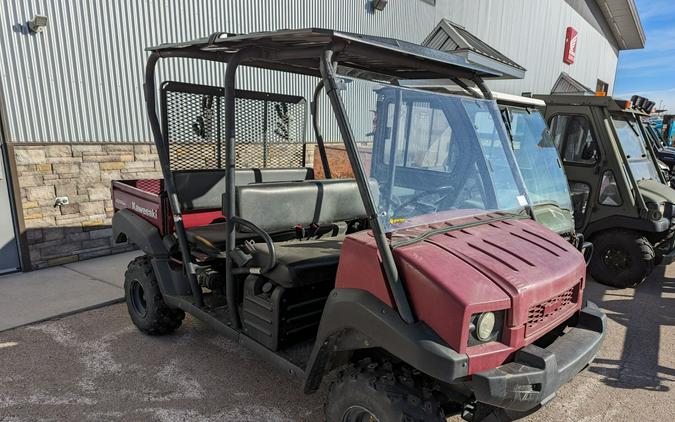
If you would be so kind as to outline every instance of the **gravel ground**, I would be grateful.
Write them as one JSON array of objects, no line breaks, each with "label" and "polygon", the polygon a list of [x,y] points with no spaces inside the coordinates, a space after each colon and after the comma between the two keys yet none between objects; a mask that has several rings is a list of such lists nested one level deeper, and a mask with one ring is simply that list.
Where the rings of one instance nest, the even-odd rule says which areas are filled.
[{"label": "gravel ground", "polygon": [[[323,419],[322,405],[325,389],[312,396],[303,396],[300,381],[283,373],[227,339],[219,336],[199,321],[189,317],[176,334],[157,338],[143,335],[132,326],[123,303],[57,320],[0,333],[0,421],[49,420],[106,421],[112,420],[205,421],[318,421]],[[646,283],[637,289],[615,290],[589,281],[586,296],[605,309],[609,317],[609,334],[596,361],[584,372],[562,388],[556,399],[524,421],[598,421],[611,420],[634,421],[675,421],[675,325],[675,264],[667,271],[660,266]],[[456,416],[449,421],[460,421]]]}]

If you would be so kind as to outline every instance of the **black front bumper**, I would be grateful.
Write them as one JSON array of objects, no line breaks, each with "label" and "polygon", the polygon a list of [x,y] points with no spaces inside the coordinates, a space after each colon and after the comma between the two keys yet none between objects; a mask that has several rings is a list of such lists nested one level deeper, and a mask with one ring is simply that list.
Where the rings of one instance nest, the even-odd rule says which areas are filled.
[{"label": "black front bumper", "polygon": [[578,324],[545,348],[532,345],[523,348],[516,353],[514,361],[491,370],[473,375],[471,385],[476,400],[496,407],[517,411],[527,411],[552,399],[559,387],[567,382],[588,365],[594,358],[601,345],[606,332],[606,316],[593,303],[589,302],[580,312]]}]

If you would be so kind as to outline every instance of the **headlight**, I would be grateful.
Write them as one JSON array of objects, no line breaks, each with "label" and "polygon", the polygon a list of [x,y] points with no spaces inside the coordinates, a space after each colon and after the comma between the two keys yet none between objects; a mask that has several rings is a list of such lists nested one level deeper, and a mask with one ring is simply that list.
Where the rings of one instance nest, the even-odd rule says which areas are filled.
[{"label": "headlight", "polygon": [[493,311],[489,312],[479,313],[472,315],[469,327],[470,334],[468,341],[468,345],[471,346],[499,340],[501,335],[501,331],[503,324],[505,311]]},{"label": "headlight", "polygon": [[665,209],[665,204],[661,203],[663,204],[658,205],[655,203],[650,203],[652,202],[645,204],[647,205],[648,213],[648,217],[652,220],[657,221],[661,219],[663,217]]},{"label": "headlight", "polygon": [[477,321],[476,328],[476,336],[479,340],[484,341],[489,339],[493,331],[495,324],[495,316],[493,312],[487,312],[480,315]]}]

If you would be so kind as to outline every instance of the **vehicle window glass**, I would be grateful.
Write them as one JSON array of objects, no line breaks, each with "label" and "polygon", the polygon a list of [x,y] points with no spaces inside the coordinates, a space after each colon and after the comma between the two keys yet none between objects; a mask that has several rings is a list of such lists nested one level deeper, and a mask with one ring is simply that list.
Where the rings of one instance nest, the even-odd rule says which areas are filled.
[{"label": "vehicle window glass", "polygon": [[[370,179],[373,201],[378,208],[378,218],[386,232],[392,232],[403,228],[476,216],[490,212],[522,213],[529,204],[499,111],[494,101],[442,94],[353,79],[340,93],[343,98],[365,172]],[[368,127],[368,110],[376,109],[377,117],[375,127]]]},{"label": "vehicle window glass", "polygon": [[514,154],[532,201],[536,205],[550,204],[571,211],[572,206],[566,177],[559,158],[554,142],[547,129],[545,121],[539,112],[511,106],[509,115],[511,119],[511,129]]},{"label": "vehicle window glass", "polygon": [[552,118],[550,125],[554,142],[560,153],[560,155],[565,162],[585,164],[595,164],[598,160],[598,149],[597,142],[592,132],[590,123],[585,116],[573,115],[557,115]]},{"label": "vehicle window glass", "polygon": [[613,116],[612,120],[622,148],[634,177],[636,181],[647,179],[660,180],[657,171],[656,166],[651,156],[647,153],[645,144],[636,121],[624,116]]},{"label": "vehicle window glass", "polygon": [[455,154],[451,153],[453,146],[452,130],[449,126],[447,120],[440,110],[432,108],[429,103],[413,102],[408,106],[411,110],[411,116],[409,134],[408,150],[403,161],[405,166],[417,168],[425,168],[440,171],[447,171],[453,167]]}]

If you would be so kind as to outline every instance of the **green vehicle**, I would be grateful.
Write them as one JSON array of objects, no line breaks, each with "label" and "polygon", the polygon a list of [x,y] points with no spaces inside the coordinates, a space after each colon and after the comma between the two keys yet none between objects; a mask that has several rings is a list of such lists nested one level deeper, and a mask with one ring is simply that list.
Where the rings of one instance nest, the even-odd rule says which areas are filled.
[{"label": "green vehicle", "polygon": [[670,263],[673,259],[673,205],[675,201],[675,191],[668,186],[663,174],[658,168],[654,150],[647,145],[641,122],[646,113],[632,108],[630,101],[619,100],[606,96],[562,95],[536,96],[546,103],[544,114],[567,174],[573,203],[576,229],[594,244],[594,250],[589,267],[591,274],[598,282],[617,287],[630,287],[641,283],[650,273],[657,262]]}]

